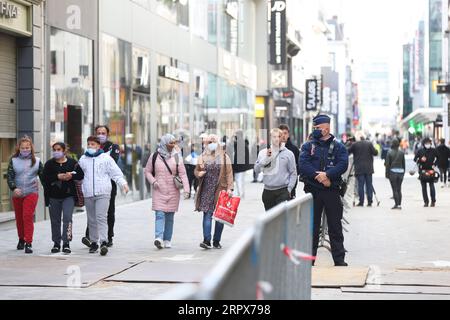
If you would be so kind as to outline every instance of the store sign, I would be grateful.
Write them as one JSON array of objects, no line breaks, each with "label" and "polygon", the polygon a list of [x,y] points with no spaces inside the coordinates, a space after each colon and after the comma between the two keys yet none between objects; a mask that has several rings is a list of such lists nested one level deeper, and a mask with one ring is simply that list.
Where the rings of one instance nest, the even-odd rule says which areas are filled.
[{"label": "store sign", "polygon": [[308,79],[310,80],[306,80],[306,111],[316,111],[318,107],[318,102],[319,102],[317,98],[318,96],[318,92],[320,91],[319,84],[317,79]]},{"label": "store sign", "polygon": [[181,82],[188,83],[189,83],[189,72],[179,69],[175,67],[164,65],[161,66],[159,66],[159,74],[162,78],[163,77]]},{"label": "store sign", "polygon": [[19,9],[18,8],[17,6],[8,2],[4,1],[0,1],[0,17],[11,19],[17,18]]},{"label": "store sign", "polygon": [[286,88],[288,84],[288,75],[287,70],[275,70],[271,71],[271,87],[274,88]]},{"label": "store sign", "polygon": [[272,0],[271,3],[271,18],[270,22],[271,26],[270,35],[270,63],[273,65],[285,65],[287,57],[286,48],[287,29],[286,16],[286,1]]},{"label": "store sign", "polygon": [[31,36],[31,19],[32,9],[31,4],[26,4],[28,3],[22,1],[18,2],[12,1],[5,1],[1,0],[0,3],[0,30],[4,29],[12,33],[18,34],[20,35]]}]

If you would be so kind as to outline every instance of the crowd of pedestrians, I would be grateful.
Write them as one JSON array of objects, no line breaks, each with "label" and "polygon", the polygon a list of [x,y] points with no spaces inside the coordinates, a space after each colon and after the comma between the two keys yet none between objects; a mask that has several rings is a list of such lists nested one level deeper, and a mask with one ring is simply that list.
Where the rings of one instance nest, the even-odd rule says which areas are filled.
[{"label": "crowd of pedestrians", "polygon": [[[266,212],[284,202],[295,198],[298,184],[303,183],[303,190],[313,196],[314,205],[312,254],[317,255],[322,215],[326,215],[333,259],[336,266],[346,266],[344,240],[342,229],[343,207],[342,198],[345,194],[346,184],[342,177],[349,170],[354,173],[357,186],[358,206],[363,207],[367,198],[367,206],[372,206],[374,191],[373,187],[374,157],[380,155],[385,161],[385,175],[391,185],[394,202],[393,209],[400,210],[402,206],[402,184],[406,171],[405,155],[410,147],[397,138],[377,143],[372,142],[362,135],[357,140],[351,136],[343,143],[331,134],[331,117],[319,113],[313,120],[313,129],[307,141],[298,147],[291,140],[291,130],[285,123],[271,130],[267,142],[259,137],[256,144],[252,145],[242,131],[237,131],[231,138],[204,133],[200,136],[201,144],[181,145],[180,139],[171,134],[166,134],[161,137],[154,153],[148,144],[144,152],[134,144],[133,136],[127,135],[126,144],[122,147],[110,141],[110,129],[105,124],[95,127],[95,134],[87,139],[87,148],[79,160],[71,156],[70,147],[63,142],[52,144],[52,156],[45,164],[35,154],[32,140],[26,136],[20,139],[9,163],[7,177],[14,207],[19,241],[16,249],[32,253],[34,215],[39,195],[39,181],[44,189],[45,205],[50,209],[52,253],[71,253],[70,243],[73,239],[73,213],[75,206],[85,206],[87,215],[86,233],[82,240],[92,254],[100,251],[100,255],[105,256],[113,245],[115,217],[115,203],[118,187],[125,195],[137,182],[134,158],[139,158],[144,171],[147,192],[152,192],[152,210],[155,215],[154,246],[159,249],[171,248],[176,214],[180,208],[181,195],[186,200],[194,197],[195,211],[203,213],[201,249],[221,249],[224,224],[212,219],[220,193],[224,191],[231,197],[235,196],[245,200],[245,179],[249,171],[253,170],[253,182],[261,181],[264,185],[261,199]],[[444,140],[440,140],[437,147],[433,147],[431,139],[426,138],[413,144],[413,148],[422,190],[424,205],[434,207],[436,203],[435,185],[439,175],[443,187],[447,186],[450,152]],[[353,164],[349,167],[349,155],[353,155]]]}]

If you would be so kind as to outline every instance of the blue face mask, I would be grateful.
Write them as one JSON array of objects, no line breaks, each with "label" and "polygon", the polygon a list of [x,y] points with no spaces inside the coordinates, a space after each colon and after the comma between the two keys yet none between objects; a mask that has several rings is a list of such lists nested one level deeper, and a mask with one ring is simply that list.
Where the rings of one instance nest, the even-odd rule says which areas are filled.
[{"label": "blue face mask", "polygon": [[97,152],[97,149],[89,148],[87,148],[86,151],[88,154],[93,155]]},{"label": "blue face mask", "polygon": [[321,139],[323,137],[322,130],[320,129],[314,129],[312,133],[312,137],[317,140]]},{"label": "blue face mask", "polygon": [[53,154],[53,158],[58,159],[60,159],[64,157],[64,153],[60,151],[54,151]]}]

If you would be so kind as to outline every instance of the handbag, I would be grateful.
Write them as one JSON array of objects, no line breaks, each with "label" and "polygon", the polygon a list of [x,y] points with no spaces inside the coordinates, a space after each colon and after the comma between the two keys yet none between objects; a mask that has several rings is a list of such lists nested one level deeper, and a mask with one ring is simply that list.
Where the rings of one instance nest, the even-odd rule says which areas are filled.
[{"label": "handbag", "polygon": [[430,182],[436,183],[439,181],[440,175],[437,171],[433,170],[421,170],[419,174],[419,179],[424,182],[427,182],[432,183]]},{"label": "handbag", "polygon": [[222,190],[219,194],[219,196],[214,213],[213,214],[213,219],[217,221],[232,227],[234,226],[238,208],[240,203],[240,197],[230,197],[226,191]]},{"label": "handbag", "polygon": [[[75,187],[76,195],[76,199],[75,206],[78,207],[82,207],[85,205],[84,202],[84,195],[82,189],[82,181],[78,180],[73,180]],[[74,170],[80,165],[77,163],[74,168]]]},{"label": "handbag", "polygon": [[[184,188],[182,180],[180,176],[179,175],[178,164],[179,166],[179,159],[178,154],[175,154],[176,166],[176,174],[177,175],[173,176],[173,180],[176,187],[176,188],[180,190]],[[173,174],[165,159],[162,157],[161,157],[168,170],[171,175],[173,175]]]}]

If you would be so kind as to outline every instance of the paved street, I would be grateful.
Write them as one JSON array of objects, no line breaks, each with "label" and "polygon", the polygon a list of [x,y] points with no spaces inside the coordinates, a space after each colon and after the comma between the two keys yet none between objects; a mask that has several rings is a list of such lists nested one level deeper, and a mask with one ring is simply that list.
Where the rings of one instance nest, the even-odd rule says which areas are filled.
[{"label": "paved street", "polygon": [[[74,240],[72,244],[73,254],[69,256],[51,255],[50,226],[48,221],[37,223],[35,229],[34,254],[29,256],[15,250],[17,240],[15,228],[2,226],[0,233],[0,278],[0,299],[156,299],[178,285],[169,283],[134,283],[98,281],[147,261],[163,263],[167,266],[175,265],[197,265],[206,272],[254,221],[257,216],[264,213],[261,199],[262,185],[248,182],[246,186],[246,198],[242,203],[235,228],[225,227],[223,235],[223,249],[204,251],[198,246],[202,238],[201,215],[193,211],[193,200],[182,201],[182,212],[176,214],[172,249],[157,250],[153,245],[154,215],[150,210],[151,202],[145,201],[119,206],[117,212],[115,245],[107,256],[90,255],[80,241],[86,224],[86,217],[84,213],[76,215],[74,219]],[[450,266],[450,254],[448,238],[450,227],[450,189],[437,188],[437,208],[423,208],[419,182],[416,177],[407,177],[404,183],[404,202],[402,211],[392,211],[393,201],[389,199],[391,190],[385,179],[381,161],[377,159],[374,185],[381,203],[379,207],[365,208],[353,208],[347,215],[349,233],[345,233],[345,246],[348,251],[347,260],[351,266],[370,266],[369,281],[381,273],[401,268],[430,268]],[[438,290],[428,286],[428,294],[343,293],[341,289],[312,289],[312,299],[450,299],[450,295],[439,294]],[[80,271],[82,288],[67,288],[74,266]],[[319,249],[318,266],[332,265],[331,258],[325,249]],[[443,268],[440,272],[450,273],[448,268]]]}]

